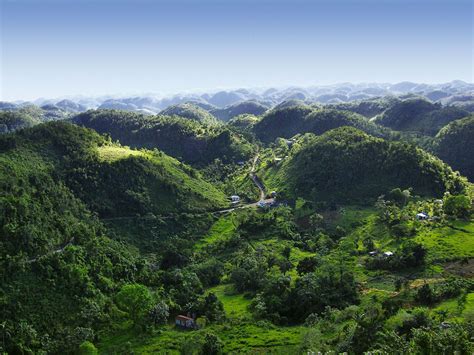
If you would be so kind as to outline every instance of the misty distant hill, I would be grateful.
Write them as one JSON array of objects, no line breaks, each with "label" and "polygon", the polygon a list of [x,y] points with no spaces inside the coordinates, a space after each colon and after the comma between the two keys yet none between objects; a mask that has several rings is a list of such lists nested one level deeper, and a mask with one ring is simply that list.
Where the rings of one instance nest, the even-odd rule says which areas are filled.
[{"label": "misty distant hill", "polygon": [[[184,93],[159,97],[151,94],[122,97],[105,96],[101,97],[87,97],[83,96],[54,99],[42,98],[32,101],[36,106],[54,105],[67,112],[81,112],[93,108],[116,109],[149,114],[156,114],[170,106],[191,103],[207,111],[222,120],[228,120],[240,114],[249,114],[260,115],[264,113],[263,108],[272,108],[285,102],[292,103],[296,100],[309,104],[340,105],[357,102],[371,101],[356,109],[354,105],[346,106],[348,110],[366,115],[380,111],[375,107],[380,104],[373,101],[388,97],[405,99],[407,95],[424,98],[434,103],[456,106],[468,111],[474,112],[474,84],[456,80],[447,83],[437,84],[429,84],[409,82],[391,83],[344,83],[322,86],[274,88],[239,88],[232,90],[211,91],[198,93]],[[16,102],[0,102],[0,110],[13,110],[21,106]]]}]

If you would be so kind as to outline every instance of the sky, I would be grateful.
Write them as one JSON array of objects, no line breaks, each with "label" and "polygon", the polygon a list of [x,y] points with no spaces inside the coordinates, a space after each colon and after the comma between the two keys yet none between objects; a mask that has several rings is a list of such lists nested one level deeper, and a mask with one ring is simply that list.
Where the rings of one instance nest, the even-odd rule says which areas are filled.
[{"label": "sky", "polygon": [[409,81],[431,83],[447,82],[456,79],[473,82],[473,5],[471,0],[197,0],[61,0],[0,0],[0,100],[29,100],[41,97],[51,98],[74,95],[97,96],[107,94],[125,95],[129,94],[154,93],[163,95],[180,92],[246,87],[312,86],[345,82],[392,82]]}]

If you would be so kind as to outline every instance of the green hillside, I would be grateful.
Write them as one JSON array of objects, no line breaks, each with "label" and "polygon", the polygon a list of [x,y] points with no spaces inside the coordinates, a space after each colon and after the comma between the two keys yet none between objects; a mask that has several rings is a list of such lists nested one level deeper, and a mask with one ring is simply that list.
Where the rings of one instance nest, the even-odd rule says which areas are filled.
[{"label": "green hillside", "polygon": [[300,197],[316,201],[345,202],[370,200],[397,187],[406,188],[413,188],[416,194],[432,196],[442,196],[445,191],[458,191],[463,189],[464,183],[449,167],[436,158],[416,147],[397,142],[390,142],[370,136],[357,129],[346,127],[329,131],[319,137],[309,136],[296,143],[288,158],[279,164],[273,164],[264,174],[270,188],[286,191],[291,197]]},{"label": "green hillside", "polygon": [[203,123],[212,124],[216,124],[217,122],[216,118],[210,113],[197,105],[190,103],[181,103],[183,104],[178,104],[167,107],[166,109],[160,112],[160,115],[167,116],[178,116],[198,121]]},{"label": "green hillside", "polygon": [[442,107],[439,103],[434,104],[424,99],[418,98],[414,98],[397,102],[386,110],[373,121],[391,129],[403,131],[414,131],[433,136],[444,126],[448,123],[466,116],[468,112],[460,108],[452,106]]},{"label": "green hillside", "polygon": [[[201,213],[229,206],[224,195],[212,185],[204,181],[195,170],[160,152],[132,150],[110,142],[91,130],[63,122],[43,124],[0,137],[0,267],[2,279],[1,303],[4,319],[9,320],[2,325],[8,352],[31,352],[41,349],[51,353],[73,353],[84,340],[94,340],[96,332],[111,321],[110,315],[121,311],[110,309],[112,300],[123,284],[138,282],[153,284],[148,265],[133,248],[126,244],[108,239],[111,232],[97,218],[117,220],[162,214],[164,219],[175,213]],[[168,234],[173,230],[175,237],[183,227],[170,224],[183,222],[173,216],[169,221],[162,220],[159,225]],[[132,245],[141,245],[140,236],[137,232],[130,241]],[[171,236],[154,233],[156,246],[158,236],[165,241]],[[204,222],[193,222],[194,233]],[[156,222],[151,228],[156,230]]]},{"label": "green hillside", "polygon": [[158,151],[137,151],[111,143],[93,131],[66,123],[59,123],[41,125],[14,135],[5,136],[1,144],[7,147],[2,154],[4,160],[16,168],[17,163],[30,159],[29,164],[35,164],[55,176],[91,209],[104,217],[151,213],[170,213],[176,211],[190,211],[215,209],[225,205],[224,195],[210,184],[204,181],[197,171]]},{"label": "green hillside", "polygon": [[459,170],[461,174],[467,176],[470,181],[474,181],[474,116],[471,116],[452,122],[445,127],[436,135],[434,143],[434,151],[440,158],[451,166],[455,170]]},{"label": "green hillside", "polygon": [[277,137],[290,138],[299,133],[310,133],[321,134],[331,129],[343,126],[349,126],[358,128],[374,135],[384,135],[384,129],[366,120],[363,116],[347,111],[343,111],[332,109],[324,109],[312,108],[305,106],[292,106],[281,109],[275,109],[264,115],[262,119],[254,126],[254,132],[259,139],[265,142],[273,142]]},{"label": "green hillside", "polygon": [[41,120],[34,116],[24,113],[16,111],[0,111],[0,133],[7,133],[12,132],[18,129],[23,128],[30,127],[41,122]]},{"label": "green hillside", "polygon": [[54,123],[37,126],[13,135],[4,135],[0,139],[0,271],[2,282],[0,302],[2,310],[2,349],[8,353],[34,353],[40,351],[51,353],[72,353],[84,340],[93,340],[95,332],[107,321],[107,313],[114,291],[121,282],[131,282],[145,271],[143,260],[126,246],[107,239],[104,229],[95,216],[75,194],[69,186],[64,176],[69,163],[83,156],[84,161],[94,157],[93,147],[103,143],[103,139],[89,131],[70,125]]},{"label": "green hillside", "polygon": [[[52,122],[0,136],[0,269],[2,273],[1,305],[6,321],[2,322],[2,349],[9,353],[80,353],[97,348],[100,353],[290,353],[300,354],[320,350],[356,353],[372,350],[386,351],[391,345],[391,337],[397,337],[408,353],[415,353],[428,342],[433,349],[471,349],[469,323],[474,283],[458,274],[470,271],[473,251],[471,203],[464,181],[439,160],[413,146],[385,141],[350,127],[336,128],[320,135],[304,134],[289,148],[284,141],[261,150],[260,174],[268,189],[278,189],[278,199],[296,200],[295,205],[261,209],[251,206],[223,214],[207,213],[228,204],[222,193],[200,177],[199,172],[161,152],[129,149],[88,129],[64,122]],[[173,324],[176,315],[195,314],[199,329],[183,330]],[[246,166],[236,175],[235,184],[251,183]],[[442,321],[452,322],[448,337],[439,345]],[[289,157],[277,162],[268,158],[284,151]],[[436,218],[420,221],[416,216],[421,210]],[[442,195],[445,190],[465,195],[444,195],[442,200],[424,197]],[[374,201],[381,193],[386,196],[365,207],[353,203]],[[389,249],[394,253],[390,258],[381,254]]]},{"label": "green hillside", "polygon": [[219,119],[224,121],[228,121],[233,118],[240,115],[247,114],[258,116],[262,114],[269,109],[268,107],[258,102],[254,101],[245,101],[247,102],[242,102],[223,108],[219,109],[215,109],[210,112]]},{"label": "green hillside", "polygon": [[196,121],[178,117],[158,116],[145,116],[140,114],[115,110],[96,110],[77,115],[72,121],[78,124],[93,129],[102,134],[107,133],[115,140],[135,148],[159,149],[172,156],[187,163],[201,166],[211,163],[217,158],[226,163],[236,162],[250,158],[254,147],[242,136],[236,133],[231,133],[227,128],[214,125],[206,125]]},{"label": "green hillside", "polygon": [[47,105],[40,108],[40,107],[33,105],[28,105],[26,106],[4,111],[0,111],[0,134],[12,132],[22,128],[32,127],[37,124],[44,122],[66,119],[70,116],[70,113],[54,105]]},{"label": "green hillside", "polygon": [[334,104],[329,104],[325,107],[341,110],[350,111],[359,114],[368,118],[372,118],[377,115],[380,114],[400,100],[395,97],[388,96],[386,97],[371,99],[356,101]]}]

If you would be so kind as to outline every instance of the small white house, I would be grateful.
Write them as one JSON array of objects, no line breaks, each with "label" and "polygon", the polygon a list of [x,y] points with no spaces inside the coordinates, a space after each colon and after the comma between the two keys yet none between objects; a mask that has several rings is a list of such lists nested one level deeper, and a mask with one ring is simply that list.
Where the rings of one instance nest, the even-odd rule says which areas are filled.
[{"label": "small white house", "polygon": [[422,212],[421,212],[417,214],[416,215],[416,219],[419,220],[425,220],[429,218],[429,217],[426,213]]},{"label": "small white house", "polygon": [[387,251],[383,253],[384,257],[390,257],[394,255],[394,253],[390,251]]},{"label": "small white house", "polygon": [[231,197],[230,195],[231,203],[235,204],[240,202],[240,197],[237,195],[232,195]]},{"label": "small white house", "polygon": [[377,256],[378,252],[376,251],[370,251],[369,254],[369,256],[373,257]]}]

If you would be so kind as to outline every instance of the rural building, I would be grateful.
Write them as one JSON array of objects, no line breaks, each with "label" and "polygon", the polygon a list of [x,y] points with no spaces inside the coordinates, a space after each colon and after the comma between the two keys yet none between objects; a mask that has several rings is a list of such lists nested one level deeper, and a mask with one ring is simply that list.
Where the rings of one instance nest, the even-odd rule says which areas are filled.
[{"label": "rural building", "polygon": [[416,219],[419,220],[424,220],[428,219],[429,216],[426,213],[422,212],[417,214],[416,215]]},{"label": "rural building", "polygon": [[183,328],[192,329],[196,328],[196,324],[194,319],[190,317],[182,315],[178,315],[175,319],[175,325]]},{"label": "rural building", "polygon": [[378,253],[377,251],[370,251],[369,254],[369,256],[375,257]]},{"label": "rural building", "polygon": [[230,195],[231,202],[234,204],[238,203],[239,201],[240,203],[240,197],[237,195],[232,195],[231,197]]},{"label": "rural building", "polygon": [[394,255],[394,253],[390,251],[387,251],[383,253],[384,257],[390,257]]}]

